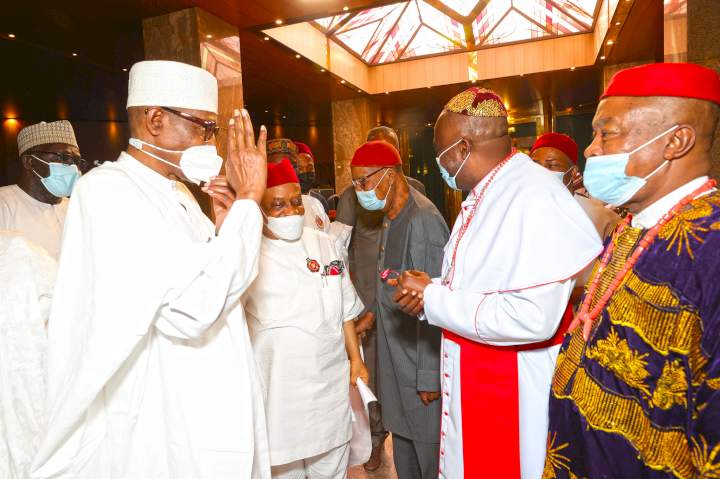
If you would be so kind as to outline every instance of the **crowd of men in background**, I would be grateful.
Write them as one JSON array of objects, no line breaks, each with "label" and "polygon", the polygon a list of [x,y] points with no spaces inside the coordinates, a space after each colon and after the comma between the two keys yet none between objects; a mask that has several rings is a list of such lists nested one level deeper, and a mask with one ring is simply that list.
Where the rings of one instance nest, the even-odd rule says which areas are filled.
[{"label": "crowd of men in background", "polygon": [[[584,170],[580,171],[578,146],[570,136],[552,132],[539,136],[527,155],[513,147],[504,102],[492,91],[473,86],[450,99],[435,122],[436,163],[448,188],[468,192],[451,230],[419,181],[406,175],[396,132],[387,126],[373,128],[351,158],[352,185],[338,194],[336,212],[317,188],[313,153],[306,143],[268,138],[265,126],[256,134],[247,110],[235,110],[229,122],[226,158],[216,152],[218,81],[204,70],[177,62],[145,61],[131,68],[127,107],[131,135],[126,152],[89,172],[69,121],[31,124],[17,137],[21,175],[17,184],[0,188],[0,476],[13,479],[208,478],[344,478],[352,461],[354,416],[348,399],[353,388],[368,386],[378,399],[368,404],[372,451],[361,460],[371,473],[383,464],[386,437],[391,433],[394,466],[400,479],[458,478],[557,479],[594,478],[720,478],[720,195],[709,177],[713,141],[720,114],[720,76],[710,69],[690,64],[653,64],[619,71],[600,98]],[[207,217],[185,183],[195,183],[211,199],[213,220]]]}]

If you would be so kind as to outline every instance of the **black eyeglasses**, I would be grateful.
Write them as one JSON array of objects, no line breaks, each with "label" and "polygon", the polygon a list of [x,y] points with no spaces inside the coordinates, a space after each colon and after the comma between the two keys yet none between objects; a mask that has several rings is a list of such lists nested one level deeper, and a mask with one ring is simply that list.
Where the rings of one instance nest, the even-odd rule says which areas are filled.
[{"label": "black eyeglasses", "polygon": [[33,154],[27,153],[30,155],[43,156],[43,160],[49,163],[58,162],[56,163],[70,164],[74,164],[80,167],[84,167],[88,162],[84,158],[67,153],[61,153],[45,151],[36,151],[31,153]]},{"label": "black eyeglasses", "polygon": [[382,167],[378,169],[369,174],[364,176],[357,179],[352,179],[352,183],[355,187],[359,187],[363,190],[367,189],[366,188],[366,184],[368,179],[374,175],[386,169],[388,169],[388,167]]},{"label": "black eyeglasses", "polygon": [[[215,121],[202,119],[186,113],[167,107],[159,107],[163,110],[171,113],[193,123],[197,124],[203,128],[203,141],[209,141],[218,134],[220,128]],[[149,109],[146,109],[146,114]]]}]

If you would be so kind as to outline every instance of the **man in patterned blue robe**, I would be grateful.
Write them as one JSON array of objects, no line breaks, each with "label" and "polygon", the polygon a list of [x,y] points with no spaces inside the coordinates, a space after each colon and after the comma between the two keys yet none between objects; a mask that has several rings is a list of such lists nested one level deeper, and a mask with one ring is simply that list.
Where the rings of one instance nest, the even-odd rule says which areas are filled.
[{"label": "man in patterned blue robe", "polygon": [[[613,248],[604,270],[597,264],[586,294],[589,309],[602,308],[593,321],[583,320],[565,339],[559,355],[551,391],[548,448],[543,479],[619,479],[720,478],[720,194],[708,179],[711,166],[711,150],[720,108],[720,77],[713,70],[690,64],[652,64],[621,71],[610,82],[593,120],[594,140],[585,153],[588,158],[584,179],[590,194],[607,203],[628,208],[632,216],[626,227],[619,227],[605,246]],[[653,232],[662,218],[685,198],[691,201]],[[642,253],[637,248],[643,237],[658,233]],[[602,297],[614,286],[614,292],[606,303]],[[628,262],[633,266],[623,277],[620,273]]]}]

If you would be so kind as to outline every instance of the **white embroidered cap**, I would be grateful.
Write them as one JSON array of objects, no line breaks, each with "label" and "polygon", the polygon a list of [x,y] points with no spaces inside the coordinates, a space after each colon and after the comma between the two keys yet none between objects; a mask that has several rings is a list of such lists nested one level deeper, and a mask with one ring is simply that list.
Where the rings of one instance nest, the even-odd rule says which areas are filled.
[{"label": "white embroidered cap", "polygon": [[19,133],[17,138],[18,150],[20,155],[31,148],[40,145],[57,143],[71,145],[79,148],[71,123],[67,119],[48,123],[42,122],[23,128]]},{"label": "white embroidered cap", "polygon": [[217,113],[218,107],[218,86],[216,78],[210,73],[204,69],[180,62],[168,61],[141,61],[132,66],[129,75],[129,83],[127,108],[138,106],[159,106],[190,109]]}]

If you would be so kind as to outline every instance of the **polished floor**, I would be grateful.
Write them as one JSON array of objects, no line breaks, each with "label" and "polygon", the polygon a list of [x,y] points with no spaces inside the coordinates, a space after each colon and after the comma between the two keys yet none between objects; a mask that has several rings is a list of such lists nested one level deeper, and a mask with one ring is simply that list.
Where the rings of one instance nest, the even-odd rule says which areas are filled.
[{"label": "polished floor", "polygon": [[373,472],[366,472],[362,466],[357,466],[353,467],[348,470],[348,479],[397,479],[397,475],[393,464],[392,447],[392,438],[389,436],[385,442],[385,450],[383,456],[383,462],[380,468]]}]

